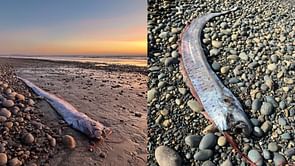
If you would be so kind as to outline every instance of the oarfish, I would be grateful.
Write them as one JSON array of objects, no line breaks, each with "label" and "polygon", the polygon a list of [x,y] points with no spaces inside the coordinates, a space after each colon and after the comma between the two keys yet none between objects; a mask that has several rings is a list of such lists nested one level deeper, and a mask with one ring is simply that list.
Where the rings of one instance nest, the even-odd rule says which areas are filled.
[{"label": "oarfish", "polygon": [[60,98],[41,89],[31,82],[23,78],[19,77],[17,77],[21,80],[29,87],[33,90],[34,93],[43,98],[56,110],[71,127],[85,134],[89,137],[93,139],[102,139],[106,137],[107,135],[111,134],[111,132],[110,128],[106,127],[102,124],[90,118],[86,115],[85,114],[80,112],[68,102]]},{"label": "oarfish", "polygon": [[236,131],[238,130],[243,132],[248,137],[252,131],[252,126],[249,119],[245,113],[239,101],[232,93],[229,89],[224,86],[217,76],[213,71],[208,63],[204,52],[202,46],[201,38],[202,30],[207,22],[211,19],[217,16],[224,15],[237,9],[235,8],[228,11],[217,13],[210,13],[193,20],[184,30],[181,35],[180,44],[180,52],[181,56],[180,60],[181,70],[182,74],[187,78],[186,82],[191,91],[193,95],[202,105],[204,109],[207,113],[209,117],[215,124],[220,131],[227,131],[232,129]]}]

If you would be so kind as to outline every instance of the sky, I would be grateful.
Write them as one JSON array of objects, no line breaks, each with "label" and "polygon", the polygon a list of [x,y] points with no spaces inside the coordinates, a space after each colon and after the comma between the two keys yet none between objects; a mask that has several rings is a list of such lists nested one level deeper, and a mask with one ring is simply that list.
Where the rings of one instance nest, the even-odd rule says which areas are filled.
[{"label": "sky", "polygon": [[14,55],[18,54],[25,55],[116,55],[146,55],[147,46],[146,41],[146,0],[0,0],[0,55]]}]

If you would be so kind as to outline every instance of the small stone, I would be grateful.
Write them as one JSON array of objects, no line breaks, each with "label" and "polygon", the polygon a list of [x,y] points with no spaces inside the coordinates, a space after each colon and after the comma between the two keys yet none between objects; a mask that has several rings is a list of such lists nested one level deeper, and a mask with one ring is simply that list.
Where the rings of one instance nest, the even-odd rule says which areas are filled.
[{"label": "small stone", "polygon": [[168,127],[171,125],[171,121],[168,119],[164,120],[162,123],[163,127],[167,128]]},{"label": "small stone", "polygon": [[289,134],[291,133],[283,133],[281,136],[282,139],[284,140],[288,140],[292,139],[291,135]]},{"label": "small stone", "polygon": [[212,161],[208,160],[204,162],[201,166],[215,166],[215,165]]},{"label": "small stone", "polygon": [[196,160],[203,161],[207,160],[213,156],[213,151],[209,149],[204,149],[206,150],[201,150],[195,153],[194,158]]},{"label": "small stone", "polygon": [[2,104],[3,106],[9,108],[14,106],[14,102],[11,100],[4,100]]},{"label": "small stone", "polygon": [[52,147],[55,147],[56,145],[56,139],[55,138],[51,138],[50,140],[49,138],[49,142]]},{"label": "small stone", "polygon": [[182,164],[182,160],[180,156],[172,149],[168,147],[164,146],[160,146],[156,148],[155,153],[155,158],[159,166],[181,166]]},{"label": "small stone", "polygon": [[201,132],[206,135],[206,134],[211,133],[213,133],[217,131],[218,130],[216,126],[213,124],[209,124],[209,125],[205,127],[205,129]]},{"label": "small stone", "polygon": [[35,104],[34,100],[30,99],[28,101],[28,105],[32,106],[36,105]]},{"label": "small stone", "polygon": [[268,144],[268,150],[272,151],[273,152],[279,151],[278,150],[279,148],[277,144],[278,143],[272,142]]},{"label": "small stone", "polygon": [[248,61],[248,57],[249,58],[247,54],[245,52],[241,52],[239,55],[240,59],[247,61]]},{"label": "small stone", "polygon": [[267,67],[268,70],[273,71],[277,69],[277,65],[273,63],[271,65],[270,63]]},{"label": "small stone", "polygon": [[294,156],[295,154],[295,147],[291,148],[290,148],[285,151],[285,155],[288,157]]},{"label": "small stone", "polygon": [[2,123],[6,121],[8,119],[4,116],[0,116],[0,123]]},{"label": "small stone", "polygon": [[287,121],[283,118],[279,118],[278,121],[281,126],[285,126],[287,123]]},{"label": "small stone", "polygon": [[226,159],[220,166],[233,166],[233,165],[230,159]]},{"label": "small stone", "polygon": [[271,103],[267,102],[263,102],[263,103],[261,107],[261,114],[264,115],[268,115],[272,114],[273,110],[273,107]]},{"label": "small stone", "polygon": [[283,155],[282,155],[278,153],[274,153],[274,158],[273,159],[275,166],[281,166],[287,163],[287,162]]},{"label": "small stone", "polygon": [[22,162],[16,157],[14,158],[10,160],[9,159],[8,165],[11,166],[21,166],[22,164]]},{"label": "small stone", "polygon": [[253,134],[257,137],[262,137],[263,136],[263,132],[262,129],[256,126],[255,125],[253,132]]},{"label": "small stone", "polygon": [[168,57],[168,59],[167,57],[164,63],[166,67],[171,65],[177,63],[177,59],[172,57]]},{"label": "small stone", "polygon": [[272,126],[272,123],[270,121],[266,121],[261,125],[261,129],[262,129],[264,133],[266,133],[271,130]]},{"label": "small stone", "polygon": [[263,157],[268,160],[271,159],[271,154],[269,150],[263,149]]},{"label": "small stone", "polygon": [[217,41],[213,40],[212,42],[212,46],[216,48],[220,48],[222,46],[222,42],[221,41]]},{"label": "small stone", "polygon": [[205,135],[202,139],[199,145],[199,148],[202,149],[208,149],[213,148],[216,144],[217,139],[215,135],[213,133],[209,133]]},{"label": "small stone", "polygon": [[7,156],[5,153],[0,153],[0,165],[3,166],[1,165],[6,165],[7,163],[7,159],[8,161]]},{"label": "small stone", "polygon": [[148,103],[152,101],[154,99],[157,92],[158,91],[154,88],[150,89],[147,93],[147,101]]},{"label": "small stone", "polygon": [[188,101],[187,104],[190,108],[192,110],[195,112],[201,112],[202,110],[202,108],[198,102],[193,99],[192,99]]},{"label": "small stone", "polygon": [[7,117],[5,118],[10,118],[11,117],[11,113],[8,109],[4,108],[1,108],[0,111],[0,116]]},{"label": "small stone", "polygon": [[160,111],[161,115],[166,116],[170,113],[169,112],[167,109],[164,109]]},{"label": "small stone", "polygon": [[229,66],[224,66],[222,67],[221,67],[220,71],[223,75],[224,74],[228,73],[229,69],[230,69]]},{"label": "small stone", "polygon": [[214,61],[212,64],[212,69],[216,71],[219,71],[221,66],[218,62]]},{"label": "small stone", "polygon": [[193,147],[198,147],[200,142],[202,138],[201,136],[197,135],[190,135],[185,137],[185,142],[188,146]]},{"label": "small stone", "polygon": [[209,54],[212,56],[215,56],[219,54],[220,53],[219,49],[213,48],[215,49],[210,50]]},{"label": "small stone", "polygon": [[260,124],[259,120],[255,118],[251,118],[250,120],[254,127],[255,126],[259,126]]},{"label": "small stone", "polygon": [[63,138],[63,142],[66,147],[70,149],[74,149],[76,146],[76,142],[74,138],[75,137],[73,137],[69,135],[65,135]]},{"label": "small stone", "polygon": [[34,141],[34,136],[30,133],[29,133],[25,134],[25,136],[23,137],[23,141],[24,143],[29,145],[33,143]]},{"label": "small stone", "polygon": [[254,162],[257,166],[262,166],[263,164],[263,159],[259,152],[256,150],[251,150],[248,152],[248,156],[250,160]]},{"label": "small stone", "polygon": [[225,137],[224,136],[220,136],[217,141],[217,143],[219,146],[223,146],[226,145],[227,142]]},{"label": "small stone", "polygon": [[21,94],[16,94],[15,98],[16,96],[16,100],[17,99],[20,101],[25,101],[25,96]]}]

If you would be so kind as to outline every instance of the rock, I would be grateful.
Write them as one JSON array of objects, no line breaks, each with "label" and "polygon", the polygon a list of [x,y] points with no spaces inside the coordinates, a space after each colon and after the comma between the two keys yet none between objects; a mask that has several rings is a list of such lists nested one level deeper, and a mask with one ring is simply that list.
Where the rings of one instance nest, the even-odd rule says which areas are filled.
[{"label": "rock", "polygon": [[24,135],[23,140],[24,143],[29,145],[33,143],[35,139],[34,140],[34,136],[30,133],[28,133]]},{"label": "rock", "polygon": [[148,103],[152,101],[154,99],[157,92],[158,91],[154,88],[150,89],[147,93],[147,101]]},{"label": "rock", "polygon": [[283,118],[279,118],[278,121],[281,126],[285,126],[287,123],[287,121]]},{"label": "rock", "polygon": [[0,165],[3,166],[1,165],[6,165],[7,163],[7,159],[8,161],[7,156],[5,153],[0,153]]},{"label": "rock", "polygon": [[273,159],[275,166],[281,166],[287,163],[287,162],[284,156],[278,153],[274,153],[274,158]]},{"label": "rock", "polygon": [[212,69],[216,71],[219,71],[221,66],[218,62],[214,61],[212,64]]},{"label": "rock", "polygon": [[5,118],[10,118],[11,117],[11,113],[8,109],[4,108],[1,108],[0,111],[0,116],[7,117]]},{"label": "rock", "polygon": [[209,133],[205,135],[202,139],[199,145],[199,149],[203,149],[201,150],[206,149],[213,148],[216,144],[216,140],[217,140],[216,136],[212,133]]},{"label": "rock", "polygon": [[209,53],[211,56],[215,56],[219,54],[220,52],[220,50],[215,48],[213,49],[211,49]]},{"label": "rock", "polygon": [[212,161],[208,160],[204,162],[201,166],[215,166],[215,165]]},{"label": "rock", "polygon": [[170,126],[171,124],[171,120],[167,119],[162,122],[162,126],[166,128]]},{"label": "rock", "polygon": [[261,105],[261,110],[260,110],[262,115],[268,115],[272,114],[273,110],[273,105],[271,103],[267,102],[263,102],[262,107]]},{"label": "rock", "polygon": [[213,40],[212,42],[212,46],[216,48],[220,48],[222,46],[222,42],[220,41]]},{"label": "rock", "polygon": [[168,37],[168,32],[161,32],[159,36],[160,38],[165,39]]},{"label": "rock", "polygon": [[253,111],[256,111],[260,109],[261,105],[261,101],[258,99],[254,99],[252,103],[252,106],[251,107]]},{"label": "rock", "polygon": [[230,159],[226,159],[220,166],[233,166],[233,165]]},{"label": "rock", "polygon": [[201,136],[197,135],[190,135],[185,137],[185,142],[188,146],[193,147],[198,147],[200,142],[202,138]]},{"label": "rock", "polygon": [[229,69],[230,69],[229,66],[224,66],[222,67],[221,67],[220,71],[223,75],[224,74],[228,73]]},{"label": "rock", "polygon": [[201,150],[195,153],[194,158],[196,160],[203,161],[207,160],[213,156],[213,151],[209,149],[204,149],[206,150]]},{"label": "rock", "polygon": [[22,162],[16,157],[14,158],[10,160],[9,159],[8,165],[11,166],[21,166],[22,164]]},{"label": "rock", "polygon": [[241,52],[239,55],[240,59],[247,61],[248,61],[248,57],[249,58],[247,54],[245,52]]},{"label": "rock", "polygon": [[259,126],[260,124],[259,120],[255,118],[251,118],[250,120],[254,127],[255,126]]},{"label": "rock", "polygon": [[285,151],[285,155],[288,157],[294,156],[295,154],[295,147],[291,148],[290,148]]},{"label": "rock", "polygon": [[277,65],[274,63],[270,64],[267,66],[267,69],[271,71],[275,71],[277,69]]},{"label": "rock", "polygon": [[249,159],[253,161],[257,166],[262,166],[263,164],[263,159],[259,152],[256,150],[250,150],[248,153],[248,155]]},{"label": "rock", "polygon": [[257,137],[262,137],[263,136],[263,132],[262,129],[256,126],[255,125],[253,132],[253,134]]},{"label": "rock", "polygon": [[260,128],[262,129],[264,133],[266,133],[271,130],[272,126],[272,123],[269,121],[265,121],[261,126]]},{"label": "rock", "polygon": [[0,144],[0,153],[4,153],[6,149],[4,145],[5,144]]},{"label": "rock", "polygon": [[63,138],[63,142],[66,147],[70,149],[74,149],[76,146],[76,142],[74,138],[75,137],[73,137],[69,135],[65,135]]},{"label": "rock", "polygon": [[3,106],[9,108],[14,106],[14,102],[11,100],[4,100],[2,104]]},{"label": "rock", "polygon": [[21,94],[16,94],[15,98],[16,96],[16,100],[17,99],[20,101],[25,101],[25,96]]},{"label": "rock", "polygon": [[2,123],[6,121],[8,119],[4,116],[0,116],[0,123]]},{"label": "rock", "polygon": [[226,145],[227,142],[225,137],[224,136],[220,136],[217,141],[217,143],[219,146],[223,146]]},{"label": "rock", "polygon": [[30,99],[28,101],[28,105],[32,106],[36,105],[35,104],[34,100]]},{"label": "rock", "polygon": [[268,160],[271,159],[271,154],[269,150],[263,149],[263,157]]},{"label": "rock", "polygon": [[292,135],[291,137],[290,133],[283,133],[281,136],[282,139],[284,140],[288,140],[292,139]]},{"label": "rock", "polygon": [[168,147],[164,146],[160,146],[156,148],[155,153],[155,158],[159,166],[181,166],[182,164],[182,160],[181,158],[175,151]]},{"label": "rock", "polygon": [[190,108],[192,110],[195,112],[201,112],[202,110],[202,108],[198,102],[193,99],[192,99],[188,101],[187,104]]},{"label": "rock", "polygon": [[213,133],[219,130],[217,128],[214,124],[209,124],[209,125],[205,127],[205,129],[201,132],[206,135],[206,134],[211,133]]},{"label": "rock", "polygon": [[50,138],[49,141],[50,146],[55,147],[56,145],[56,139],[54,138]]},{"label": "rock", "polygon": [[268,150],[272,151],[273,152],[279,151],[278,150],[279,148],[277,144],[278,143],[272,142],[268,144]]},{"label": "rock", "polygon": [[165,59],[164,65],[167,67],[173,64],[177,63],[177,59],[172,57],[169,57]]}]

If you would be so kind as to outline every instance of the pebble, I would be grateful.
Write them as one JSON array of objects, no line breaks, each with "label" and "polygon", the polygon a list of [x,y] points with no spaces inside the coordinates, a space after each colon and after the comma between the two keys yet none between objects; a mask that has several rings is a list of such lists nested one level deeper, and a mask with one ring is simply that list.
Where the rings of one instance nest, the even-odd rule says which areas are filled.
[{"label": "pebble", "polygon": [[181,166],[182,164],[182,160],[180,156],[172,149],[166,146],[160,146],[156,148],[155,152],[155,156],[157,163],[158,161],[159,166]]},{"label": "pebble", "polygon": [[30,133],[29,133],[25,134],[25,135],[23,139],[23,141],[24,143],[29,145],[33,143],[35,139],[34,140],[34,136]]},{"label": "pebble", "polygon": [[147,101],[148,103],[152,101],[154,99],[157,92],[158,91],[154,88],[153,88],[147,92]]},{"label": "pebble", "polygon": [[168,59],[167,57],[164,63],[166,67],[171,65],[177,63],[177,59],[172,57],[168,57]]},{"label": "pebble", "polygon": [[220,50],[215,48],[210,50],[210,54],[211,56],[215,56],[219,54],[220,52]]},{"label": "pebble", "polygon": [[188,146],[193,147],[198,147],[200,142],[202,138],[201,136],[197,135],[190,135],[185,137],[185,142]]},{"label": "pebble", "polygon": [[271,154],[269,150],[263,149],[263,153],[262,153],[264,158],[268,160],[271,159]]},{"label": "pebble", "polygon": [[262,129],[256,126],[255,125],[253,132],[253,134],[257,137],[262,137],[263,136],[263,132]]},{"label": "pebble", "polygon": [[270,63],[267,67],[268,70],[273,71],[277,69],[277,65],[273,63],[271,65]]},{"label": "pebble", "polygon": [[25,96],[21,94],[16,94],[15,98],[16,96],[16,100],[17,99],[20,101],[25,101]]},{"label": "pebble", "polygon": [[212,161],[208,160],[204,162],[203,162],[201,166],[215,166],[215,165]]},{"label": "pebble", "polygon": [[0,165],[6,165],[8,158],[7,160],[7,155],[4,153],[0,153]]},{"label": "pebble", "polygon": [[206,149],[213,148],[216,144],[217,138],[213,133],[209,133],[207,134],[202,138],[200,143],[199,145],[199,149],[203,149],[201,150]]},{"label": "pebble", "polygon": [[216,48],[220,48],[222,46],[222,42],[220,41],[213,40],[212,42],[212,46]]},{"label": "pebble", "polygon": [[287,161],[286,160],[284,156],[278,153],[274,153],[274,158],[273,159],[275,166],[281,166],[285,164],[286,164]]},{"label": "pebble", "polygon": [[258,165],[256,166],[262,166],[263,164],[263,159],[259,152],[256,150],[251,150],[248,152],[248,156],[250,160],[251,160],[256,164]]},{"label": "pebble", "polygon": [[70,149],[74,149],[76,146],[76,142],[74,138],[75,137],[73,137],[69,135],[65,135],[63,138],[63,142],[66,147]]},{"label": "pebble", "polygon": [[279,118],[278,121],[281,126],[285,126],[287,123],[287,121],[283,118]]},{"label": "pebble", "polygon": [[3,106],[9,108],[14,106],[14,102],[11,100],[4,100],[2,104]]},{"label": "pebble", "polygon": [[7,117],[5,118],[10,118],[11,117],[11,113],[8,109],[4,108],[1,108],[0,111],[0,116]]},{"label": "pebble", "polygon": [[233,165],[230,159],[226,159],[220,166],[233,166]]},{"label": "pebble", "polygon": [[8,165],[11,166],[21,166],[22,164],[22,162],[16,157],[14,158],[10,160],[9,159]]},{"label": "pebble", "polygon": [[218,63],[214,61],[212,64],[212,69],[216,71],[219,71],[221,67],[222,66]]},{"label": "pebble", "polygon": [[294,156],[295,154],[295,147],[291,148],[290,148],[285,151],[285,155],[288,157]]},{"label": "pebble", "polygon": [[288,140],[292,139],[291,135],[289,134],[291,133],[283,133],[281,136],[282,139],[284,140]]},{"label": "pebble", "polygon": [[271,130],[272,126],[272,123],[270,121],[266,121],[261,125],[261,129],[262,129],[264,133],[266,133]]},{"label": "pebble", "polygon": [[195,161],[196,160],[203,161],[207,160],[213,156],[213,151],[209,149],[205,149],[203,150],[197,151],[194,156]]},{"label": "pebble", "polygon": [[272,142],[268,144],[268,150],[272,151],[273,152],[279,151],[278,150],[279,148],[277,144],[278,143]]},{"label": "pebble", "polygon": [[187,104],[190,108],[191,109],[195,112],[201,112],[202,111],[202,107],[200,105],[196,100],[192,99],[188,101]]},{"label": "pebble", "polygon": [[260,109],[262,115],[270,115],[273,111],[273,105],[271,103],[267,102],[263,102],[261,107],[261,111]]},{"label": "pebble", "polygon": [[248,57],[249,58],[247,54],[245,52],[241,52],[239,55],[240,59],[245,60],[243,61],[248,61]]},{"label": "pebble", "polygon": [[230,69],[229,66],[224,66],[222,67],[221,67],[220,71],[223,75],[224,74],[228,73],[229,69]]},{"label": "pebble", "polygon": [[258,99],[254,99],[252,103],[252,106],[251,107],[253,111],[256,111],[260,109],[261,105],[261,101]]},{"label": "pebble", "polygon": [[223,146],[226,145],[227,142],[225,137],[224,136],[220,136],[217,141],[217,143],[219,146]]}]

